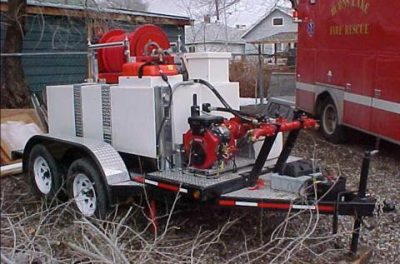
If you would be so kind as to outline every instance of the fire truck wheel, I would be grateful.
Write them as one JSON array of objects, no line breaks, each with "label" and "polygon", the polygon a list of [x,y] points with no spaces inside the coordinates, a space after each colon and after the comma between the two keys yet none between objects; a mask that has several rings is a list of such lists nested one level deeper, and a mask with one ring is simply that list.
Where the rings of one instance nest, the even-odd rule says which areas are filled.
[{"label": "fire truck wheel", "polygon": [[329,98],[323,102],[321,110],[321,117],[320,115],[321,123],[320,129],[323,136],[329,141],[335,143],[340,143],[344,141],[344,127],[338,124],[339,119],[338,118],[338,112],[333,100]]},{"label": "fire truck wheel", "polygon": [[54,198],[59,197],[60,191],[62,184],[62,179],[60,171],[54,158],[43,144],[38,144],[33,147],[29,155],[28,164],[28,172],[32,187],[35,194],[44,198],[50,200]]},{"label": "fire truck wheel", "polygon": [[72,163],[68,170],[67,179],[67,186],[69,197],[74,199],[74,204],[76,208],[80,212],[87,217],[91,217],[104,218],[107,212],[108,205],[108,201],[104,185],[101,179],[99,172],[89,159],[85,158],[81,158]]}]

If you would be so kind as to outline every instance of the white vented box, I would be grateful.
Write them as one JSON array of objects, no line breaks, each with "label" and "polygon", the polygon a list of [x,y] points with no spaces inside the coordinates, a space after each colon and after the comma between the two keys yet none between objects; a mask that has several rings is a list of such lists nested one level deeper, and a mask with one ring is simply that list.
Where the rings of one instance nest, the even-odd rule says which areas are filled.
[{"label": "white vented box", "polygon": [[[154,87],[167,85],[160,77],[144,77],[140,79],[137,77],[119,77],[120,85],[111,87],[112,109],[112,115],[113,139],[114,145],[119,151],[156,158],[156,119],[154,91]],[[198,102],[201,106],[201,91],[198,85],[191,83],[185,84],[175,87],[175,84],[182,82],[182,75],[168,76],[168,81],[174,89],[171,110],[171,123],[173,144],[182,144],[183,135],[189,128],[188,122],[191,112],[193,94],[198,94]]]},{"label": "white vented box", "polygon": [[111,113],[112,135],[112,144],[118,151],[154,158],[156,158],[156,135],[155,112],[154,92],[152,87],[117,86],[113,86],[111,89]]},{"label": "white vented box", "polygon": [[75,136],[75,127],[74,102],[73,85],[60,85],[56,86],[46,86],[47,101],[48,119],[49,133],[53,134],[57,134],[71,136]]},{"label": "white vented box", "polygon": [[187,53],[184,55],[187,61],[188,65],[188,71],[190,79],[203,79],[213,84],[222,82],[223,83],[229,82],[229,61],[231,58],[231,53],[225,52],[202,52],[198,53]]}]

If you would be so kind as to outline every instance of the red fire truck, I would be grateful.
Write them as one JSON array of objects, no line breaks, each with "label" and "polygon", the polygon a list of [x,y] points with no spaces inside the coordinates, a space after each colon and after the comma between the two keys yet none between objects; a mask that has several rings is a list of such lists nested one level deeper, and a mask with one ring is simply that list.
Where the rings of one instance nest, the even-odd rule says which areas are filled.
[{"label": "red fire truck", "polygon": [[298,33],[298,59],[296,93],[296,106],[300,109],[319,117],[321,121],[321,132],[328,140],[338,143],[344,139],[344,127],[350,127],[374,135],[400,145],[400,1],[396,0],[381,1],[377,0],[291,0],[295,7],[299,24]]}]

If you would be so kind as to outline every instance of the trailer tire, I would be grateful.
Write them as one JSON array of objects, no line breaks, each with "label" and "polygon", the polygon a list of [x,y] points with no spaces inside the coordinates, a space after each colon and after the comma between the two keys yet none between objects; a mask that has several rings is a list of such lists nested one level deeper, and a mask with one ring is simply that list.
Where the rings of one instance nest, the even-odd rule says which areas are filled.
[{"label": "trailer tire", "polygon": [[74,207],[82,214],[87,217],[96,217],[102,219],[106,217],[109,205],[105,187],[100,174],[98,170],[88,158],[80,158],[72,163],[68,169],[67,180],[67,186],[69,197],[74,199]]},{"label": "trailer tire", "polygon": [[322,102],[321,113],[320,118],[321,122],[320,130],[325,139],[331,142],[336,144],[344,142],[345,139],[344,134],[344,127],[338,123],[339,121],[339,117],[337,109],[332,99],[328,98]]},{"label": "trailer tire", "polygon": [[31,150],[29,154],[28,163],[28,173],[32,188],[35,195],[42,197],[49,201],[55,198],[59,198],[62,193],[61,188],[63,181],[59,166],[57,164],[54,158],[50,153],[45,146],[41,144],[36,144]]}]

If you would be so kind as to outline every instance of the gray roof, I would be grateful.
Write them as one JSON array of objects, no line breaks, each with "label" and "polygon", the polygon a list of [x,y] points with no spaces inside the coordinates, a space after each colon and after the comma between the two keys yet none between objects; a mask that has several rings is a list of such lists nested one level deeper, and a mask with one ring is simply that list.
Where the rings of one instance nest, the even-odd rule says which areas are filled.
[{"label": "gray roof", "polygon": [[70,5],[89,6],[97,6],[96,0],[57,0],[27,0],[27,3],[30,4],[35,3],[33,2],[49,3],[62,4],[66,5]]},{"label": "gray roof", "polygon": [[206,23],[202,22],[189,26],[185,26],[185,43],[188,44],[205,43],[203,42],[210,43],[226,43],[226,29],[227,31],[227,39],[229,43],[234,44],[243,44],[245,43],[241,36],[246,30],[243,30],[231,27],[227,27],[222,23],[218,22],[212,23]]},{"label": "gray roof", "polygon": [[297,42],[297,32],[281,32],[274,35],[264,38],[258,40],[252,41],[249,43],[260,44],[264,44],[283,43],[292,43]]},{"label": "gray roof", "polygon": [[[142,11],[137,11],[125,9],[112,8],[104,7],[97,5],[95,0],[87,0],[87,6],[85,6],[85,0],[68,0],[66,5],[64,0],[27,0],[27,5],[32,6],[49,7],[70,9],[75,10],[85,10],[97,12],[112,13],[124,14],[125,15],[140,16],[155,17],[168,18],[172,19],[190,21],[189,17],[164,14]],[[0,0],[0,2],[7,2],[7,0]]]}]

